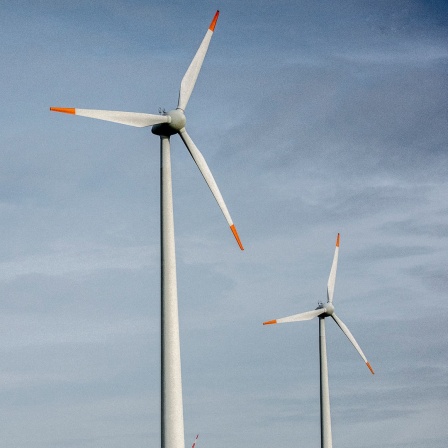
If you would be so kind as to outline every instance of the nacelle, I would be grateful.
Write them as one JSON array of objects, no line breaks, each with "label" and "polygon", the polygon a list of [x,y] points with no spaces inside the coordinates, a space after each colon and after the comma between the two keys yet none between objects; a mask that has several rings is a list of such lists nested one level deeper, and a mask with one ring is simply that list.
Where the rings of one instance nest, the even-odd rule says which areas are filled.
[{"label": "nacelle", "polygon": [[152,133],[156,135],[163,136],[170,136],[178,133],[181,129],[185,127],[186,122],[186,118],[183,111],[180,109],[170,110],[166,115],[172,120],[168,123],[164,123],[155,125],[152,128]]}]

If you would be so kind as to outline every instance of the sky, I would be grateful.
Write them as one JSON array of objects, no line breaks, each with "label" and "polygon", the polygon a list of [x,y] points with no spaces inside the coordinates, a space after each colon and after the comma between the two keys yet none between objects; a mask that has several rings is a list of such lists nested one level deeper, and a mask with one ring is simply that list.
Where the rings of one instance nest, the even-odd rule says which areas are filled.
[{"label": "sky", "polygon": [[0,8],[0,96],[2,100],[0,115],[0,414],[2,445],[18,448],[160,447],[160,302],[159,141],[149,130],[48,112],[50,106],[119,110],[153,113],[176,107],[180,82],[217,9],[221,12],[211,44],[187,110],[187,130],[209,163],[246,249],[241,252],[200,173],[177,135],[171,138],[186,447],[199,432],[198,448],[320,447],[318,321],[264,327],[261,322],[313,309],[326,298],[326,286],[338,231],[342,237],[334,301],[337,315],[348,325],[376,372],[373,377],[347,339],[331,320],[327,320],[327,343],[334,447],[352,448],[445,448],[448,438],[447,277],[448,229],[448,4],[444,1],[216,1],[2,1]]}]

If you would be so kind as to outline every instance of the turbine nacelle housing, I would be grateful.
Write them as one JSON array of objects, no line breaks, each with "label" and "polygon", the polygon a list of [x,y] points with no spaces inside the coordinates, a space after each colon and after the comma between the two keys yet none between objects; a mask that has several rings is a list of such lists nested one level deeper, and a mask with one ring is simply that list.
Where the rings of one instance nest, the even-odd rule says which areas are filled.
[{"label": "turbine nacelle housing", "polygon": [[163,136],[170,136],[176,134],[185,127],[186,122],[186,118],[184,112],[180,109],[174,109],[165,114],[171,120],[167,123],[156,124],[152,128],[152,133],[156,135]]}]

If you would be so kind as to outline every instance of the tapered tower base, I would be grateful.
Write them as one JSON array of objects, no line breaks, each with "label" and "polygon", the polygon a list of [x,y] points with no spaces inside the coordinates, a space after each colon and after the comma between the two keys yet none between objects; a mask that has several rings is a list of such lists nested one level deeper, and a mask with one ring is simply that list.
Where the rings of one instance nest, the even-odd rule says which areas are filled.
[{"label": "tapered tower base", "polygon": [[166,136],[161,136],[161,269],[161,448],[184,448],[184,431],[180,347],[177,288],[173,209],[171,169],[170,148],[170,139]]},{"label": "tapered tower base", "polygon": [[325,321],[325,317],[319,317],[319,342],[320,364],[320,391],[321,413],[321,448],[332,448],[331,418],[330,409],[329,387],[328,376],[328,370],[327,357],[326,344]]}]

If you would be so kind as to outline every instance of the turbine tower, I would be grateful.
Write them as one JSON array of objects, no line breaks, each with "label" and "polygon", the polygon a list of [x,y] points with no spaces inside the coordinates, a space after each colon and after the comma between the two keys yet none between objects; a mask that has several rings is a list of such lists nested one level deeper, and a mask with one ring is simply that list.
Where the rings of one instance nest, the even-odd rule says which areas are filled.
[{"label": "turbine tower", "polygon": [[179,330],[177,288],[173,208],[170,148],[170,137],[175,134],[179,135],[203,176],[223,213],[241,250],[244,250],[236,229],[225,203],[211,172],[203,156],[190,137],[185,128],[186,120],[185,111],[210,43],[219,15],[217,11],[196,53],[181,82],[177,108],[166,113],[157,115],[153,114],[103,110],[51,107],[51,111],[77,115],[138,127],[152,127],[152,133],[160,137],[161,169],[161,191],[160,195],[161,207],[161,448],[185,448],[184,433]]},{"label": "turbine tower", "polygon": [[319,303],[318,307],[314,310],[270,321],[264,322],[263,325],[291,322],[310,320],[319,316],[319,342],[320,364],[320,399],[321,439],[321,448],[332,448],[331,418],[330,409],[327,357],[326,345],[325,322],[325,317],[331,317],[351,342],[362,358],[373,375],[374,372],[370,364],[367,360],[363,352],[348,328],[334,312],[333,298],[334,292],[337,268],[340,239],[340,234],[338,233],[336,241],[335,251],[327,286],[327,304]]}]

